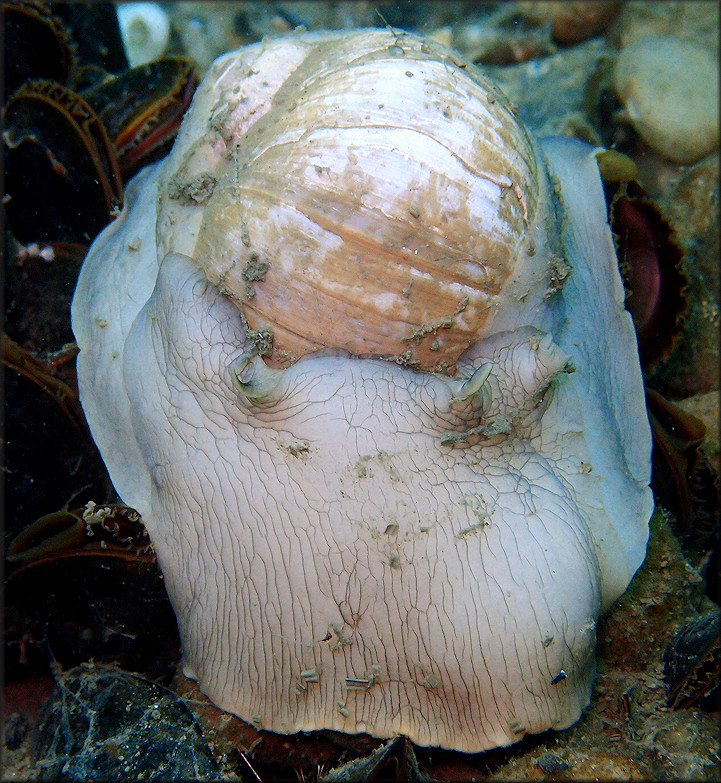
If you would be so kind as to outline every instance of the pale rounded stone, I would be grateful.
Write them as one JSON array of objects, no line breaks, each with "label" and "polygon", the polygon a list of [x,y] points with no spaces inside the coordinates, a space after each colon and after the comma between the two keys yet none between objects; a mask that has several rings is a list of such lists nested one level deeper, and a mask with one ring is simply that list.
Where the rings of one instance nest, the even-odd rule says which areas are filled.
[{"label": "pale rounded stone", "polygon": [[615,67],[614,78],[616,93],[623,104],[629,120],[635,129],[656,152],[677,163],[688,164],[697,161],[717,148],[719,143],[718,114],[719,87],[717,58],[710,51],[689,41],[669,36],[651,36],[631,42],[621,50]]}]

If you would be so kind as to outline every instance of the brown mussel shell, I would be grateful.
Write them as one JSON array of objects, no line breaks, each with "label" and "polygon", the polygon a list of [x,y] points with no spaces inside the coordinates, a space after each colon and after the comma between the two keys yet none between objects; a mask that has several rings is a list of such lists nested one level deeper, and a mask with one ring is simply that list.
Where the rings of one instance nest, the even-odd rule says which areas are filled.
[{"label": "brown mussel shell", "polygon": [[166,154],[174,138],[183,116],[189,105],[198,82],[191,62],[184,57],[173,57],[130,69],[84,91],[82,96],[96,111],[116,149],[123,178],[127,180],[142,166]]},{"label": "brown mussel shell", "polygon": [[6,209],[12,232],[23,243],[40,240],[57,241],[90,241],[110,220],[113,212],[122,204],[122,181],[115,149],[102,123],[93,109],[81,96],[59,83],[48,80],[35,80],[25,84],[10,98],[3,113],[6,148]]},{"label": "brown mussel shell", "polygon": [[191,62],[178,56],[128,70],[114,7],[108,4],[76,7],[71,4],[47,4],[25,0],[3,4],[8,45],[6,52],[6,103],[3,117],[6,163],[5,201],[10,231],[20,243],[45,242],[89,243],[122,204],[122,183],[168,151],[198,83]]},{"label": "brown mussel shell", "polygon": [[63,24],[51,11],[46,3],[25,1],[3,3],[5,52],[4,93],[5,101],[27,78],[43,78],[62,83],[66,82],[72,70],[73,58],[69,38]]},{"label": "brown mussel shell", "polygon": [[611,201],[609,209],[620,268],[626,290],[626,308],[631,313],[637,332],[641,362],[645,375],[649,376],[658,363],[669,355],[680,333],[687,302],[685,294],[687,279],[683,269],[683,252],[677,242],[672,228],[657,205],[646,197],[639,183],[633,181],[622,184]]},{"label": "brown mussel shell", "polygon": [[7,559],[10,563],[26,564],[46,559],[52,559],[62,556],[74,556],[87,553],[104,554],[111,556],[129,556],[154,560],[152,547],[146,530],[137,511],[123,504],[115,503],[97,506],[93,503],[84,508],[56,512],[43,516],[15,537],[8,548]]},{"label": "brown mussel shell", "polygon": [[[702,421],[646,386],[646,399],[654,440],[654,491],[657,498],[676,518],[683,532],[709,540],[713,537],[718,509],[717,478],[701,447],[707,429]],[[700,489],[705,489],[704,495],[698,494]],[[704,476],[703,480],[698,479],[699,474]]]}]

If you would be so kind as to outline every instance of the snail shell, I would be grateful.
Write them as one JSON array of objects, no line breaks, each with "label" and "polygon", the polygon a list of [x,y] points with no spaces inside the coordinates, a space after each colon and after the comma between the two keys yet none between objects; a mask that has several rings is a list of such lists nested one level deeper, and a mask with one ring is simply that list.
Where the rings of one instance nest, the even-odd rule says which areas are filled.
[{"label": "snail shell", "polygon": [[208,278],[239,306],[257,350],[273,366],[288,366],[303,355],[326,347],[341,348],[359,356],[379,356],[419,369],[454,374],[457,358],[482,334],[509,300],[522,300],[534,286],[548,286],[545,261],[531,256],[547,251],[544,226],[550,203],[547,177],[536,146],[499,90],[471,66],[460,65],[453,55],[413,37],[374,30],[360,34],[288,39],[247,48],[219,60],[195,97],[169,167],[161,235],[165,248],[192,256]]},{"label": "snail shell", "polygon": [[[530,139],[504,101],[474,69],[406,34],[367,32],[295,35],[241,49],[216,61],[196,94],[169,157],[140,173],[128,185],[122,212],[98,237],[83,264],[72,309],[82,406],[120,498],[143,515],[178,618],[185,671],[217,705],[262,728],[285,733],[326,729],[384,737],[402,734],[418,744],[474,752],[516,742],[524,735],[575,723],[592,694],[596,619],[623,592],[644,556],[653,499],[649,484],[651,441],[633,325],[627,313],[594,148],[571,138]],[[445,371],[429,373],[324,347]]]}]

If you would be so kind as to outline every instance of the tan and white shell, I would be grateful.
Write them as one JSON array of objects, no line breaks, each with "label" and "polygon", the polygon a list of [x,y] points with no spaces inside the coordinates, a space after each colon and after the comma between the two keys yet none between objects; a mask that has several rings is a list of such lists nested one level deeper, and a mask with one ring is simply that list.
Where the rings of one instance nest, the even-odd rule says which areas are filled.
[{"label": "tan and white shell", "polygon": [[[406,35],[389,47],[387,31],[375,30],[314,45],[312,37],[287,39],[279,45],[220,59],[200,88],[182,133],[196,142],[177,146],[170,168],[167,248],[192,256],[212,282],[234,299],[272,366],[287,366],[303,355],[327,346],[345,349],[356,355],[387,357],[416,368],[454,373],[456,361],[508,302],[523,296],[537,280],[538,263],[529,265],[528,258],[543,250],[539,204],[545,204],[535,145],[498,89],[477,74],[458,67],[449,55]],[[189,216],[174,214],[180,206],[203,211],[194,246],[177,245],[173,224],[185,227]],[[259,89],[253,73],[273,74],[279,81]]]}]

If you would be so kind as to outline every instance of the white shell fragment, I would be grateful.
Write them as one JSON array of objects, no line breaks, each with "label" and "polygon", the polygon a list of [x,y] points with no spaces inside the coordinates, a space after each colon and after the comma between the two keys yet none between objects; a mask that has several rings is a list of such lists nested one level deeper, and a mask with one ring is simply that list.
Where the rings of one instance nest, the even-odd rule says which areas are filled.
[{"label": "white shell fragment", "polygon": [[[150,533],[180,626],[185,671],[217,705],[262,728],[284,733],[325,729],[387,737],[402,733],[418,744],[474,752],[517,742],[526,734],[573,725],[591,698],[597,617],[622,593],[644,558],[652,500],[649,483],[651,442],[633,326],[626,310],[593,147],[571,139],[534,140],[505,108],[489,116],[492,130],[479,131],[472,111],[491,88],[475,69],[438,50],[416,61],[426,44],[410,35],[363,31],[349,34],[293,35],[232,52],[215,62],[195,98],[170,157],[140,173],[128,186],[121,215],[97,238],[84,262],[73,303],[81,398],[91,429],[122,500],[140,511]],[[310,288],[295,289],[286,303],[308,313],[286,331],[309,329],[308,351],[291,363],[260,357],[258,339],[261,293],[275,265],[292,277],[316,262],[316,233],[287,227],[301,213],[302,221],[321,220],[324,234],[360,236],[339,284],[354,288],[347,300],[374,314],[357,328],[372,331],[386,310],[394,335],[399,328],[397,290],[378,291],[378,278],[402,258],[413,285],[435,285],[437,271],[412,263],[431,244],[448,257],[455,295],[478,296],[463,352],[437,371],[364,355],[371,342],[349,343],[350,323],[339,344],[317,339],[323,296],[334,279],[323,272]],[[342,141],[342,150],[357,149],[357,165],[333,156],[334,126],[327,120],[281,133],[283,152],[262,140],[309,88],[308,105],[331,104],[340,129],[352,110],[353,86],[335,66],[339,50],[357,66],[376,67],[374,100],[389,107],[354,116],[354,139],[374,137],[372,146]],[[399,111],[401,106],[428,163],[433,186],[413,174],[416,191],[398,189]],[[256,290],[248,300],[223,290],[233,270],[246,269],[253,247],[269,263],[265,280],[240,278]],[[476,295],[473,253],[493,246],[487,274],[508,279]],[[488,174],[495,159],[494,179],[525,183],[520,193],[485,176],[478,202],[467,163]],[[445,123],[439,103],[450,107],[461,128],[433,146]],[[372,248],[402,223],[403,240],[384,256]],[[229,238],[218,252],[212,235],[229,215]],[[445,198],[453,188],[468,189],[467,211]],[[341,87],[316,89],[318,68]],[[259,242],[269,219],[277,247]],[[307,166],[295,154],[291,138],[303,140]],[[461,235],[464,251],[447,248],[451,233]],[[267,194],[272,185],[284,195],[276,205]],[[363,275],[365,246],[373,274]]]},{"label": "white shell fragment", "polygon": [[159,4],[151,2],[129,2],[116,5],[116,13],[126,56],[131,67],[139,66],[156,61],[166,53],[170,39],[170,21],[166,12]]},{"label": "white shell fragment", "polygon": [[719,144],[719,64],[717,54],[691,41],[669,36],[649,36],[629,41],[620,52],[614,70],[615,90],[633,127],[655,151],[672,161],[683,164],[694,163],[717,149]]}]

